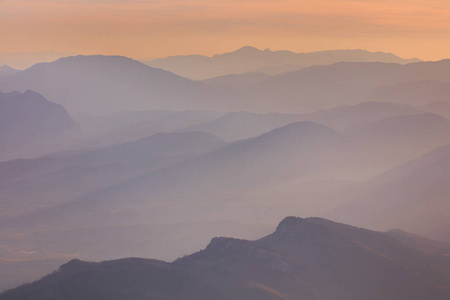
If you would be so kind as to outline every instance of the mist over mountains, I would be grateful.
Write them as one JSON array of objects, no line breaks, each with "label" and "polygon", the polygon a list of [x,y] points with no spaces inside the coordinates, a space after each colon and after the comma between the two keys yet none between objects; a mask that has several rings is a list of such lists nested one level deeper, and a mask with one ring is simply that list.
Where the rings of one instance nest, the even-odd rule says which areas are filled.
[{"label": "mist over mountains", "polygon": [[[381,63],[339,63],[332,65],[308,67],[302,70],[269,77],[261,81],[257,81],[242,87],[219,86],[205,82],[192,81],[162,70],[149,67],[141,63],[124,57],[104,56],[79,56],[60,59],[54,62],[38,64],[24,71],[0,80],[0,89],[6,92],[32,90],[37,91],[51,101],[63,105],[71,113],[95,114],[116,112],[122,110],[178,110],[195,109],[229,111],[246,110],[256,112],[304,113],[345,104],[350,105],[368,101],[382,101],[408,103],[409,85],[414,85],[416,90],[414,94],[421,96],[421,102],[413,101],[409,104],[424,104],[443,100],[443,90],[449,78],[448,61],[411,63],[405,65]],[[436,83],[432,86],[420,84],[429,81]]]},{"label": "mist over mountains", "polygon": [[[39,281],[1,294],[0,299],[114,299],[132,298],[177,299],[447,299],[449,295],[449,177],[447,173],[450,139],[450,60],[423,62],[402,59],[392,54],[354,50],[297,53],[246,48],[210,57],[195,56],[162,58],[146,64],[121,56],[73,56],[36,64],[22,71],[0,66],[0,289],[11,289],[63,267]],[[282,219],[275,233],[260,239]],[[216,238],[200,251],[215,236],[232,236],[236,238]],[[303,218],[283,218],[294,214]],[[346,225],[313,217],[323,217]]]},{"label": "mist over mountains", "polygon": [[207,96],[209,89],[204,84],[192,81],[162,70],[149,67],[143,64],[128,58],[115,56],[76,56],[58,59],[54,62],[37,64],[19,73],[12,77],[6,78],[0,83],[0,89],[5,91],[18,90],[33,90],[42,94],[50,100],[63,105],[71,112],[82,113],[102,113],[115,112],[121,110],[168,109],[193,109],[208,106],[205,104],[201,105]]},{"label": "mist over mountains", "polygon": [[450,208],[448,202],[449,190],[447,182],[449,146],[444,146],[430,152],[418,158],[397,167],[366,182],[361,184],[348,194],[342,195],[348,199],[348,203],[331,214],[338,220],[355,224],[361,224],[382,230],[388,228],[399,228],[431,237],[436,239],[449,241],[448,227],[449,223],[448,212]]},{"label": "mist over mountains", "polygon": [[245,46],[235,51],[221,54],[217,54],[211,57],[199,55],[172,56],[165,58],[156,59],[145,63],[153,67],[160,68],[190,79],[199,80],[231,74],[238,74],[252,72],[259,72],[274,75],[286,72],[299,70],[312,65],[328,65],[339,62],[379,62],[403,64],[421,61],[417,59],[403,59],[391,53],[375,52],[375,53],[363,50],[342,50],[322,51],[306,53],[296,53],[289,51],[271,51],[270,49],[262,50],[249,46]]}]

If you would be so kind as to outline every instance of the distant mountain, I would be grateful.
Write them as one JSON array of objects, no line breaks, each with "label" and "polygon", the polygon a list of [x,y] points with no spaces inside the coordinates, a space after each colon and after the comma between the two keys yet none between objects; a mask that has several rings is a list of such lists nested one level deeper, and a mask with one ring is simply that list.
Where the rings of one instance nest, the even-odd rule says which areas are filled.
[{"label": "distant mountain", "polygon": [[[193,207],[186,210],[195,209],[190,213],[172,212],[170,218],[165,216],[165,222],[172,221],[183,222],[204,216],[207,210],[227,203],[223,198],[249,189],[294,178],[308,179],[335,171],[340,167],[348,169],[342,157],[346,143],[338,134],[328,127],[310,122],[301,122],[290,124],[254,138],[233,143],[208,153],[159,169],[149,167],[165,163],[159,156],[149,158],[147,164],[138,160],[134,163],[132,158],[124,158],[123,164],[101,165],[96,168],[84,167],[85,172],[79,172],[81,162],[72,166],[78,168],[60,168],[59,172],[49,172],[45,177],[35,174],[27,180],[18,182],[3,189],[7,194],[12,195],[10,199],[11,208],[4,211],[12,211],[14,207],[32,209],[31,203],[25,206],[18,205],[24,201],[34,201],[35,197],[27,197],[27,191],[38,189],[43,201],[33,203],[41,207],[46,203],[67,201],[61,205],[50,206],[46,209],[11,220],[5,219],[4,228],[12,226],[46,226],[51,223],[58,228],[61,223],[77,226],[82,222],[87,226],[91,224],[113,223],[117,225],[124,221],[121,211],[136,214],[134,220],[144,222],[152,214],[152,222],[159,222],[161,217],[170,211],[171,203],[187,204],[208,201],[208,205],[198,211]],[[74,199],[67,196],[84,191],[75,185],[79,181],[90,186],[105,177],[94,175],[101,171],[111,175],[110,186],[98,189]],[[136,170],[143,172],[126,180],[118,180],[127,176],[126,170]],[[7,177],[15,165],[11,162],[5,169],[5,179],[13,180],[14,176]],[[92,154],[101,161],[102,156],[108,157],[103,150]],[[103,214],[112,209],[116,211],[116,215],[103,218]],[[51,187],[60,185],[63,196]],[[18,163],[16,167],[20,170],[26,168]],[[17,178],[24,177],[23,172],[18,172]],[[113,171],[123,169],[120,176]],[[34,161],[28,166],[34,171]],[[153,205],[159,206],[158,210],[151,209]],[[41,165],[37,170],[46,170]],[[189,136],[187,132],[179,136]],[[169,157],[170,162],[178,157],[173,158]],[[184,143],[180,143],[181,150]],[[48,164],[43,160],[44,166]],[[92,218],[97,213],[98,217]]]},{"label": "distant mountain", "polygon": [[[447,74],[448,68],[440,69],[435,62],[436,74],[432,75],[433,69],[424,69],[422,75],[414,78],[410,81],[401,82],[376,88],[372,93],[371,97],[374,99],[385,99],[382,101],[387,101],[417,105],[423,105],[428,104],[431,102],[449,102],[448,96],[450,92],[450,79]],[[442,65],[446,65],[446,61],[442,61]],[[416,74],[420,72],[420,70],[415,70]],[[439,76],[441,74],[443,77]]]},{"label": "distant mountain", "polygon": [[2,65],[4,66],[0,66],[0,79],[3,78],[15,75],[16,74],[21,71],[14,69],[7,65]]},{"label": "distant mountain", "polygon": [[386,118],[396,116],[417,114],[423,111],[423,108],[403,104],[382,102],[364,102],[356,105],[343,105],[327,110],[323,110],[308,114],[288,114],[274,113],[260,114],[241,111],[228,113],[217,119],[191,127],[184,129],[184,131],[196,131],[209,132],[229,141],[255,137],[276,128],[292,123],[300,121],[310,121],[325,125],[337,130],[343,130],[364,123],[374,121],[380,121]]},{"label": "distant mountain", "polygon": [[[308,67],[302,70],[269,77],[265,79],[244,75],[234,78],[216,79],[225,83],[212,86],[202,82],[195,82],[123,57],[99,56],[79,56],[60,59],[52,63],[38,64],[11,77],[0,79],[0,88],[5,91],[33,89],[41,93],[51,101],[64,105],[70,113],[85,114],[111,113],[123,110],[173,110],[177,111],[189,109],[205,110],[267,112],[290,113],[308,113],[341,105],[352,105],[364,102],[399,102],[408,104],[408,97],[389,97],[384,89],[406,82],[421,82],[426,81],[443,82],[450,81],[450,61],[412,63],[404,65],[389,63],[339,63],[332,65]],[[417,103],[416,99],[411,97],[411,104],[422,104],[443,100],[431,90],[426,88],[417,92],[423,102]],[[235,84],[242,80],[247,84]]]},{"label": "distant mountain", "polygon": [[151,172],[215,150],[225,145],[223,141],[210,134],[198,132],[190,132],[186,133],[160,133],[132,142],[114,145],[107,147],[59,153],[36,159],[22,160],[16,160],[0,163],[0,197],[5,196],[3,215],[5,217],[27,213],[69,201],[93,191],[105,188],[112,185],[119,184]]},{"label": "distant mountain", "polygon": [[103,114],[123,110],[171,110],[203,108],[207,106],[213,107],[214,99],[207,97],[210,91],[209,87],[202,83],[192,81],[163,70],[152,68],[141,63],[128,58],[117,56],[99,56],[80,56],[61,58],[54,62],[37,64],[11,77],[0,80],[0,89],[6,91],[31,89],[40,93],[53,102],[64,105],[69,112],[90,114],[97,113]]},{"label": "distant mountain", "polygon": [[420,235],[414,234],[397,229],[393,229],[386,232],[387,234],[392,236],[406,245],[413,248],[426,253],[434,255],[441,255],[450,256],[450,242],[444,242],[431,239]]},{"label": "distant mountain", "polygon": [[214,238],[205,249],[172,262],[133,258],[95,263],[73,260],[63,265],[56,271],[38,281],[0,294],[0,300],[28,299],[32,300],[85,299],[136,299],[144,297],[151,299],[243,299],[247,300],[256,299],[348,300],[371,299],[375,300],[422,299],[444,300],[450,298],[450,280],[447,274],[450,267],[450,261],[447,256],[431,255],[421,252],[388,234],[362,229],[317,218],[304,219],[288,217],[279,224],[275,232],[259,240],[251,241],[228,238]]},{"label": "distant mountain", "polygon": [[[184,193],[184,197],[193,197],[220,194],[219,190],[223,192],[252,187],[270,182],[282,181],[286,178],[298,177],[305,178],[316,175],[327,168],[329,160],[333,160],[339,155],[346,144],[345,140],[331,128],[311,122],[295,122],[268,132],[256,137],[236,142],[215,151],[167,169],[160,173],[155,173],[113,190],[112,197],[121,196],[119,190],[136,192],[136,200],[147,194],[154,194],[158,191]],[[332,148],[334,156],[327,150]]]},{"label": "distant mountain", "polygon": [[301,115],[302,119],[311,121],[326,125],[338,130],[343,130],[363,123],[379,121],[389,117],[405,115],[417,114],[421,112],[420,109],[410,105],[385,102],[374,102],[370,101],[352,105],[341,105],[337,107],[308,114]]},{"label": "distant mountain", "polygon": [[301,121],[303,119],[301,115],[280,114],[276,113],[261,114],[246,112],[234,112],[228,113],[217,119],[191,127],[184,129],[184,131],[195,131],[208,132],[216,135],[228,141],[233,141],[255,137],[272,130],[286,125],[290,123]]},{"label": "distant mountain", "polygon": [[[417,59],[403,59],[390,53],[374,52],[376,53],[363,50],[342,50],[322,51],[307,53],[296,53],[289,51],[282,51],[260,50],[253,47],[245,46],[233,52],[221,54],[217,54],[211,57],[199,55],[175,56],[153,60],[145,63],[153,67],[160,68],[191,79],[200,80],[231,74],[253,72],[264,72],[265,68],[269,68],[268,74],[281,73],[285,71],[290,71],[299,70],[305,67],[315,65],[327,65],[339,62],[375,62],[398,63],[402,64],[420,61]],[[276,72],[273,69],[278,67],[282,68]],[[285,65],[289,65],[288,69]]]},{"label": "distant mountain", "polygon": [[76,114],[73,117],[85,132],[91,135],[106,133],[130,126],[145,122],[151,122],[170,115],[177,112],[168,110],[148,110],[142,111],[124,110],[113,113],[104,115]]},{"label": "distant mountain", "polygon": [[430,113],[424,113],[420,114],[406,115],[390,117],[379,121],[362,123],[346,130],[344,135],[362,148],[366,153],[373,153],[381,159],[381,161],[388,162],[394,160],[399,164],[415,158],[438,147],[450,144],[450,120],[444,118],[436,114]]},{"label": "distant mountain", "polygon": [[[144,256],[149,252],[155,257],[168,259],[197,250],[215,232],[242,237],[257,237],[273,220],[261,222],[260,214],[273,214],[275,219],[287,214],[294,208],[303,207],[303,203],[271,202],[261,200],[260,190],[296,179],[305,185],[311,186],[310,179],[321,175],[350,169],[342,154],[348,152],[340,135],[325,126],[308,122],[301,122],[285,126],[258,137],[225,145],[207,133],[184,133],[160,134],[140,141],[98,149],[61,153],[34,160],[19,160],[0,164],[0,197],[3,201],[0,217],[0,245],[12,250],[0,253],[2,260],[24,260],[21,264],[14,262],[0,263],[0,267],[10,271],[14,264],[20,271],[28,268],[48,272],[48,265],[55,264],[68,255],[74,255],[86,259],[109,259],[122,256]],[[30,278],[28,273],[19,272],[15,275],[9,271],[3,287],[12,280],[18,281]],[[37,263],[43,261],[49,262],[42,269]],[[335,191],[329,184],[324,184],[327,190]],[[31,249],[22,254],[19,249]],[[255,205],[260,208],[255,214]],[[250,214],[252,220],[244,216]]]},{"label": "distant mountain", "polygon": [[425,111],[430,112],[441,115],[442,116],[446,118],[450,118],[450,101],[440,101],[438,102],[434,102],[418,107],[421,109]]},{"label": "distant mountain", "polygon": [[76,124],[70,117],[62,106],[51,102],[46,99],[41,95],[32,91],[27,91],[23,93],[16,92],[6,93],[0,93],[0,160],[5,160],[17,158],[31,157],[41,155],[63,149],[74,137],[76,130]]},{"label": "distant mountain", "polygon": [[289,64],[287,65],[279,65],[263,67],[259,69],[254,70],[254,72],[258,72],[269,75],[277,75],[288,72],[298,71],[302,69],[308,67],[306,66]]},{"label": "distant mountain", "polygon": [[[4,226],[0,226],[0,270],[0,290],[16,286],[35,277],[44,275],[75,253],[87,259],[110,259],[124,254],[134,256],[155,251],[158,245],[138,237],[146,234],[161,242],[166,240],[168,244],[174,244],[173,236],[165,238],[161,235],[183,230],[193,242],[192,232],[197,232],[198,237],[206,231],[224,227],[223,223],[205,226],[193,224],[155,225],[151,217],[139,224],[135,224],[134,218],[128,219],[132,224],[122,222],[106,225],[109,218],[98,215],[100,226],[94,227],[80,222],[70,229],[65,229],[64,220],[55,215],[49,218],[49,222],[32,216],[66,205],[86,194],[101,190],[112,185],[116,185],[212,151],[226,144],[216,137],[205,133],[191,132],[189,133],[160,133],[137,141],[100,148],[66,152],[50,155],[36,159],[21,159],[0,163],[0,199],[2,199],[2,208],[0,212],[0,221]],[[17,218],[43,221],[38,226],[10,227]],[[171,250],[166,249],[158,254],[169,253],[167,257],[173,257],[175,251],[179,255],[178,244]],[[129,247],[129,243],[140,243],[138,247]],[[161,210],[142,210],[152,214]],[[117,246],[118,240],[129,240]],[[70,215],[77,215],[79,211],[74,210]],[[91,221],[95,221],[89,217],[91,213],[84,214]],[[103,211],[103,213],[108,214],[113,211]],[[130,208],[133,205],[130,197]],[[94,207],[93,212],[99,212]],[[38,230],[42,235],[36,234]]]},{"label": "distant mountain", "polygon": [[96,117],[81,122],[85,132],[90,135],[83,147],[90,147],[106,146],[120,143],[133,141],[157,133],[166,133],[180,131],[188,132],[197,131],[201,131],[194,129],[196,125],[209,122],[221,117],[226,113],[222,112],[201,110],[187,110],[183,111],[161,111],[125,112],[113,114],[104,118]]},{"label": "distant mountain", "polygon": [[250,72],[252,73],[234,74],[225,75],[204,80],[202,81],[205,83],[212,86],[225,87],[238,89],[247,87],[249,85],[257,83],[267,79],[272,76],[262,73],[258,72]]},{"label": "distant mountain", "polygon": [[[349,169],[347,162],[352,157],[348,153],[347,143],[341,136],[328,127],[310,122],[298,122],[279,128],[255,138],[236,142],[213,151],[159,170],[155,170],[109,187],[97,190],[68,202],[16,218],[4,219],[3,228],[41,228],[65,226],[79,226],[80,222],[87,226],[103,226],[130,223],[129,215],[134,215],[133,222],[147,223],[150,219],[152,223],[172,222],[183,223],[197,221],[214,214],[223,215],[219,207],[227,207],[246,192],[295,179],[306,182],[319,178],[327,178],[336,172]],[[239,205],[235,208],[230,207],[225,210],[233,209],[233,218],[252,208],[240,208]],[[114,215],[109,215],[109,211],[115,211]],[[63,181],[57,184],[64,187]],[[21,202],[12,200],[12,204]],[[25,190],[18,184],[18,189]]]},{"label": "distant mountain", "polygon": [[50,62],[56,60],[60,58],[74,55],[74,53],[65,52],[45,51],[39,52],[26,52],[4,53],[0,53],[0,65],[5,64],[18,69],[22,70],[28,68],[33,65],[37,63],[46,62]]},{"label": "distant mountain", "polygon": [[[427,85],[422,88],[418,83],[414,88],[415,82],[443,82],[438,84],[443,86],[450,81],[450,59],[436,62],[427,62],[411,63],[406,65],[382,63],[340,63],[324,66],[314,66],[298,71],[272,76],[267,79],[248,86],[239,97],[231,100],[241,105],[241,110],[247,110],[268,112],[297,113],[308,113],[323,109],[327,109],[340,105],[352,105],[363,102],[389,102],[409,104],[422,104],[444,100],[447,86],[438,93]],[[407,85],[396,92],[389,91],[390,87],[394,87],[398,85]]]},{"label": "distant mountain", "polygon": [[389,228],[397,228],[431,237],[436,239],[450,241],[450,235],[448,229],[450,225],[450,219],[448,215],[450,211],[450,204],[448,200],[450,196],[449,180],[450,176],[450,146],[444,146],[378,176],[353,188],[350,192],[335,196],[347,199],[347,204],[328,215],[337,220],[384,231]]}]

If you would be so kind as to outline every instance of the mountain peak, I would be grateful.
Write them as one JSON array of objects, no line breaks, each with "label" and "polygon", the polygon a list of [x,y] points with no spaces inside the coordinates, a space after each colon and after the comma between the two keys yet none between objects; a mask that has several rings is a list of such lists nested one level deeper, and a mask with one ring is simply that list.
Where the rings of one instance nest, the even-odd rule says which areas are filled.
[{"label": "mountain peak", "polygon": [[302,218],[293,216],[289,216],[285,218],[277,225],[276,232],[283,234],[290,230],[294,227],[298,226],[305,223],[306,220]]},{"label": "mountain peak", "polygon": [[2,78],[12,76],[18,73],[20,71],[13,68],[8,65],[4,64],[5,65],[0,66],[0,78]]},{"label": "mountain peak", "polygon": [[303,299],[313,300],[322,299],[409,299],[413,300],[426,299],[449,300],[450,284],[445,272],[449,267],[448,260],[420,252],[385,233],[370,231],[317,218],[306,218],[287,217],[279,225],[277,231],[296,230],[300,227],[305,238],[294,242],[277,234],[256,241],[252,241],[221,237],[213,238],[206,249],[179,259],[172,263],[134,258],[92,263],[73,260],[60,268],[59,272],[55,272],[38,281],[1,294],[0,299],[102,299],[141,298],[143,294],[156,299]]},{"label": "mountain peak", "polygon": [[14,69],[8,65],[6,64],[0,66],[0,70],[7,70],[14,71],[17,69]]},{"label": "mountain peak", "polygon": [[79,272],[79,271],[88,269],[95,264],[90,262],[82,261],[79,259],[73,259],[68,262],[60,266],[60,270],[66,272],[74,273],[75,272]]},{"label": "mountain peak", "polygon": [[325,226],[328,221],[331,225],[332,222],[319,218],[303,218],[291,216],[288,216],[281,221],[277,227],[275,233],[276,235],[287,236],[308,235],[319,230],[317,228]]},{"label": "mountain peak", "polygon": [[246,53],[263,52],[255,47],[251,46],[245,46],[243,47],[242,47],[232,52],[235,53]]},{"label": "mountain peak", "polygon": [[65,63],[79,63],[83,62],[92,64],[109,63],[126,63],[143,64],[131,58],[123,56],[117,55],[102,55],[98,54],[100,55],[77,55],[64,57],[60,58],[54,62]]}]

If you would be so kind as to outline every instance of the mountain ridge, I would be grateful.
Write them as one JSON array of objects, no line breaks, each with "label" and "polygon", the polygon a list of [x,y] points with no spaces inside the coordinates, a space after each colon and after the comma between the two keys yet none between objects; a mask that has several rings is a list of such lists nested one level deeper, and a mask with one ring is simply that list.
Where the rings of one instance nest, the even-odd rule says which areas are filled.
[{"label": "mountain ridge", "polygon": [[280,222],[275,232],[255,241],[220,237],[213,238],[203,250],[180,258],[170,263],[151,259],[129,258],[96,263],[72,260],[61,266],[59,270],[37,281],[0,294],[0,300],[21,299],[26,298],[32,300],[48,299],[52,300],[73,298],[78,299],[132,299],[147,296],[153,299],[268,299],[301,299],[306,300],[369,299],[380,300],[409,299],[416,300],[431,297],[444,300],[450,296],[450,278],[444,274],[450,266],[450,258],[427,254],[409,246],[387,233],[377,232],[342,224],[319,218],[307,218],[287,217]]},{"label": "mountain ridge", "polygon": [[70,143],[70,139],[76,137],[78,132],[77,124],[69,115],[63,106],[50,101],[40,94],[34,91],[27,90],[23,93],[16,91],[5,93],[0,92],[0,134],[2,146],[0,150],[0,160],[7,160],[16,158],[31,157],[45,154],[59,150]]},{"label": "mountain ridge", "polygon": [[[197,55],[186,55],[170,56],[165,58],[161,58],[146,62],[149,65],[159,67],[168,70],[185,77],[200,80],[221,76],[234,73],[242,73],[260,71],[264,72],[264,68],[273,68],[276,66],[284,66],[285,70],[290,68],[286,66],[299,65],[293,69],[298,69],[317,64],[330,64],[342,61],[379,61],[401,63],[408,63],[421,61],[418,59],[403,59],[391,53],[377,52],[372,52],[360,49],[334,50],[298,53],[286,50],[272,51],[270,49],[260,50],[251,46],[245,46],[233,51],[211,56]],[[195,71],[191,70],[193,65],[198,66]]]},{"label": "mountain ridge", "polygon": [[3,78],[0,82],[0,89],[9,90],[22,90],[31,89],[41,93],[53,102],[64,105],[69,112],[84,113],[107,113],[105,107],[114,112],[122,109],[132,109],[136,110],[149,109],[193,109],[205,101],[205,97],[211,92],[211,88],[202,83],[193,81],[163,70],[151,67],[130,58],[119,56],[91,55],[80,55],[61,58],[53,62],[47,62],[39,63],[11,77]]}]

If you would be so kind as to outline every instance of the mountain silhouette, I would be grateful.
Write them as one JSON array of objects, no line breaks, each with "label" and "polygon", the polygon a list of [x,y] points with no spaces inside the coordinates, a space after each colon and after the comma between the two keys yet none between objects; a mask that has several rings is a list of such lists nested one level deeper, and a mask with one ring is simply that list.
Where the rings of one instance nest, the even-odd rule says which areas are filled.
[{"label": "mountain silhouette", "polygon": [[[369,101],[383,101],[408,103],[408,92],[403,93],[406,97],[385,97],[387,89],[397,84],[432,81],[443,82],[450,80],[450,61],[409,63],[405,65],[375,62],[371,63],[355,62],[337,63],[332,65],[312,66],[301,70],[251,81],[238,87],[222,86],[213,86],[203,82],[193,81],[163,70],[150,67],[125,57],[109,56],[78,56],[59,59],[55,62],[38,64],[11,77],[0,79],[0,88],[6,91],[31,89],[39,92],[51,101],[64,105],[70,113],[98,114],[126,110],[174,110],[199,109],[207,110],[294,113],[308,113],[341,105],[352,105]],[[421,95],[422,103],[412,98],[410,104],[424,104],[430,102],[442,101],[442,93],[436,94],[426,85],[417,95]]]},{"label": "mountain silhouette", "polygon": [[222,112],[201,110],[169,111],[165,110],[162,111],[155,111],[131,112],[122,112],[114,113],[103,118],[97,116],[89,117],[83,121],[79,121],[88,139],[79,147],[94,147],[114,145],[118,143],[131,142],[158,133],[167,133],[181,131],[199,131],[194,129],[190,130],[185,129],[192,128],[199,124],[206,123],[221,117],[226,113]]},{"label": "mountain silhouette", "polygon": [[337,130],[343,130],[370,121],[380,121],[386,118],[391,117],[405,115],[417,114],[427,109],[404,104],[381,102],[365,102],[354,105],[343,105],[327,110],[323,110],[308,114],[290,114],[272,113],[262,114],[246,112],[245,111],[228,113],[217,119],[184,129],[184,131],[197,131],[208,132],[230,141],[254,137],[274,129],[294,122],[303,121],[310,121],[325,125]]},{"label": "mountain silhouette", "polygon": [[305,218],[287,217],[278,226],[275,232],[261,239],[252,241],[221,237],[213,238],[204,250],[181,258],[171,263],[148,259],[130,258],[96,263],[73,260],[61,266],[58,270],[36,282],[0,294],[1,300],[26,299],[133,299],[143,297],[154,299],[301,299],[309,300],[360,299],[388,300],[407,299],[447,299],[450,295],[450,279],[445,275],[450,265],[449,257],[427,254],[405,244],[404,239],[398,239],[392,234],[372,231],[317,218]]},{"label": "mountain silhouette", "polygon": [[[69,201],[93,191],[126,181],[189,159],[215,150],[225,145],[223,141],[210,134],[198,132],[188,132],[186,133],[159,133],[136,141],[104,147],[65,152],[46,156],[41,158],[25,160],[16,160],[0,163],[0,184],[3,195],[10,195],[3,205],[9,216],[23,214]],[[28,197],[29,193],[35,194],[32,198]]]},{"label": "mountain silhouette", "polygon": [[306,53],[296,53],[289,51],[271,51],[270,49],[262,50],[249,46],[245,46],[235,51],[221,54],[217,54],[211,57],[199,55],[173,56],[153,60],[145,63],[151,66],[163,69],[185,77],[197,80],[201,80],[231,74],[236,74],[252,72],[273,73],[281,73],[285,71],[290,71],[299,70],[305,67],[315,65],[327,65],[339,62],[375,62],[398,63],[402,64],[420,61],[417,59],[405,60],[391,53],[371,52],[363,50],[340,50],[322,51]]},{"label": "mountain silhouette", "polygon": [[444,101],[439,101],[437,102],[433,102],[419,107],[423,110],[432,113],[438,114],[446,118],[450,118],[450,102]]},{"label": "mountain silhouette", "polygon": [[6,91],[31,89],[37,91],[53,102],[64,105],[70,113],[105,113],[128,109],[129,110],[170,109],[194,109],[201,105],[210,90],[206,85],[186,79],[166,71],[150,67],[128,58],[119,56],[98,56],[78,56],[62,58],[54,62],[37,64],[11,77],[3,79],[0,83],[0,88]]},{"label": "mountain silhouette", "polygon": [[202,81],[205,83],[212,86],[224,87],[233,88],[243,88],[250,84],[254,84],[270,78],[270,75],[265,74],[260,72],[247,72],[249,73],[237,74],[229,74],[204,80]]},{"label": "mountain silhouette", "polygon": [[17,158],[31,157],[57,151],[62,149],[64,144],[70,143],[71,138],[75,136],[77,130],[75,122],[71,118],[63,107],[49,101],[39,94],[33,91],[27,91],[23,93],[16,92],[6,93],[0,93],[0,160],[7,160]]},{"label": "mountain silhouette", "polygon": [[[249,86],[241,92],[239,102],[242,110],[255,110],[267,112],[300,113],[308,113],[323,109],[327,109],[342,105],[352,105],[364,102],[393,102],[416,105],[445,100],[446,82],[450,81],[450,59],[436,62],[420,62],[403,65],[390,63],[370,63],[356,62],[350,63],[346,62],[323,66],[312,66],[299,71],[291,72],[273,76]],[[431,82],[439,82],[439,91],[427,84],[415,84],[419,82]]]},{"label": "mountain silhouette", "polygon": [[[94,234],[98,228],[114,227],[121,231],[125,226],[144,224],[154,228],[153,242],[146,242],[146,246],[163,258],[176,256],[186,247],[195,247],[204,241],[205,231],[215,227],[226,232],[236,232],[232,224],[222,225],[221,220],[235,220],[242,214],[253,210],[249,204],[258,199],[257,195],[245,200],[245,193],[294,179],[304,182],[348,167],[342,157],[347,153],[346,142],[339,134],[325,126],[308,122],[292,123],[255,138],[224,145],[219,149],[182,160],[176,156],[160,157],[147,154],[148,160],[142,160],[124,157],[120,164],[103,165],[91,167],[77,164],[65,166],[39,174],[48,165],[45,161],[29,163],[30,172],[20,173],[25,167],[17,163],[18,174],[7,177],[14,165],[10,163],[4,173],[6,178],[17,179],[1,188],[9,198],[7,211],[14,215],[5,215],[0,219],[3,229],[20,231],[56,229],[48,232],[43,240],[65,253],[68,245],[77,245],[83,237],[77,233],[70,241],[63,237],[58,228],[78,228],[82,223],[85,234]],[[160,224],[180,224],[186,226],[195,224],[189,237],[191,242],[179,244],[174,236],[164,236],[167,229]],[[90,251],[83,242],[76,249],[90,257],[108,258],[102,252]],[[121,246],[115,248],[113,234],[108,242],[101,243],[105,247],[112,249],[106,252],[122,253],[113,249],[129,252]],[[177,246],[172,249],[161,250],[157,245],[161,238]],[[103,150],[91,153],[100,161],[108,152]],[[44,164],[35,170],[33,163]],[[63,162],[77,156],[67,155]],[[139,156],[146,157],[144,148]],[[130,237],[133,241],[137,237],[131,233]],[[179,135],[189,137],[188,132]],[[34,190],[33,198],[28,194]]]},{"label": "mountain silhouette", "polygon": [[272,130],[295,122],[302,121],[303,119],[302,115],[273,113],[263,114],[253,113],[241,111],[228,113],[221,117],[211,121],[199,124],[195,126],[184,129],[184,131],[199,131],[212,133],[226,140],[231,141],[252,138],[263,134]]},{"label": "mountain silhouette", "polygon": [[0,79],[3,78],[15,75],[16,74],[20,71],[15,69],[14,69],[7,65],[2,65],[4,66],[0,66]]},{"label": "mountain silhouette", "polygon": [[343,130],[352,127],[357,127],[362,123],[380,121],[386,118],[404,115],[418,114],[422,110],[411,105],[385,102],[376,102],[370,101],[352,105],[341,105],[331,109],[323,110],[308,114],[301,115],[301,119],[311,121],[326,125],[338,130]]},{"label": "mountain silhouette", "polygon": [[422,113],[420,114],[400,115],[373,122],[365,122],[347,129],[344,134],[348,138],[361,147],[361,150],[367,153],[372,153],[380,159],[393,164],[400,164],[415,158],[438,147],[443,146],[450,143],[450,121],[436,114],[430,113]]}]

